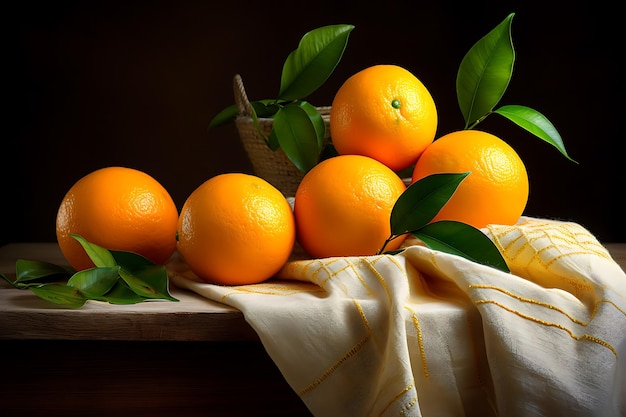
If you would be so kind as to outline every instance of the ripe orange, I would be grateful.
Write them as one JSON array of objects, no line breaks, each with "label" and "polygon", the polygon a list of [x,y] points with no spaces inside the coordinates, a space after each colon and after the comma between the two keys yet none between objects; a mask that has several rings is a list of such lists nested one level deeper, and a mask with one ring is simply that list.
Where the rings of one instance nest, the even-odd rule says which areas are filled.
[{"label": "ripe orange", "polygon": [[294,247],[296,233],[293,212],[287,200],[282,193],[268,182],[256,176],[240,173],[228,173],[218,175],[204,182],[188,197],[182,208],[178,224],[178,250],[191,270],[200,278],[207,282],[228,285],[241,285],[258,283],[268,279],[278,272],[288,259]]},{"label": "ripe orange", "polygon": [[90,242],[111,250],[128,251],[137,253],[157,264],[162,264],[174,253],[176,246],[176,226],[178,215],[178,210],[168,191],[154,178],[146,173],[135,169],[123,167],[106,167],[92,172],[79,179],[69,190],[63,198],[57,213],[56,224],[56,234],[58,243],[65,258],[74,269],[83,270],[94,266],[82,247],[70,234],[78,234]]},{"label": "ripe orange", "polygon": [[383,163],[395,171],[400,171],[412,165],[423,151],[434,139],[436,133],[438,120],[437,111],[433,98],[421,81],[409,71],[397,65],[375,65],[356,73],[346,80],[336,93],[332,103],[330,115],[330,130],[333,144],[339,154],[355,154],[369,156]]},{"label": "ripe orange", "polygon": [[412,177],[413,182],[431,174],[440,173],[450,173],[471,172],[460,185],[452,197],[433,220],[456,220],[480,228],[493,224],[513,225],[518,221],[526,206],[529,194],[529,182],[525,165],[514,149],[501,139],[484,131],[472,130],[463,130],[447,134],[434,141],[423,153],[415,165]]},{"label": "ripe orange", "polygon": [[[405,184],[397,174],[385,165],[369,157],[358,155],[340,155],[322,161],[305,174],[295,194],[294,210],[299,243],[308,254],[317,257],[375,255],[391,235],[390,222],[391,211],[397,199],[406,188]],[[401,237],[390,242],[384,250],[393,250],[398,248],[405,238]]]}]

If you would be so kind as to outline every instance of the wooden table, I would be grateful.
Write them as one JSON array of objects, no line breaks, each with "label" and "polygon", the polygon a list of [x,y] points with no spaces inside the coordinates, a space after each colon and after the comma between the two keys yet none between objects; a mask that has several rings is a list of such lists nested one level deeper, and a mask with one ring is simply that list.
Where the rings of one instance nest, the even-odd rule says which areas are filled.
[{"label": "wooden table", "polygon": [[[29,291],[15,289],[0,280],[0,342],[4,359],[0,374],[0,416],[123,416],[142,417],[175,416],[311,416],[305,405],[286,382],[264,349],[257,336],[238,310],[206,299],[184,290],[170,288],[171,292],[180,302],[157,301],[125,306],[91,302],[76,310],[63,308],[40,299]],[[0,247],[0,272],[14,278],[16,260],[22,258],[66,264],[56,243],[19,243]]]},{"label": "wooden table", "polygon": [[[311,416],[301,401],[288,385],[265,351],[257,336],[238,310],[206,299],[187,291],[171,288],[171,294],[181,302],[158,301],[122,306],[91,302],[76,310],[62,308],[40,299],[29,291],[15,289],[0,281],[0,338],[4,360],[0,381],[0,415],[15,416],[25,415],[128,416]],[[66,264],[56,243],[19,243],[0,247],[0,272],[14,277],[16,259],[23,258]],[[626,243],[604,244],[617,262],[626,270]]]},{"label": "wooden table", "polygon": [[[239,311],[229,306],[217,303],[187,291],[171,287],[169,292],[181,302],[154,301],[130,305],[113,305],[91,301],[77,310],[62,308],[37,297],[29,291],[12,289],[8,283],[2,282],[0,288],[0,339],[92,340],[155,341],[200,341],[204,342],[229,341],[258,341],[256,334],[247,324]],[[25,244],[11,244],[0,248],[0,272],[15,277],[15,261],[20,258],[45,261],[61,265],[67,265],[56,243],[29,243]]]}]

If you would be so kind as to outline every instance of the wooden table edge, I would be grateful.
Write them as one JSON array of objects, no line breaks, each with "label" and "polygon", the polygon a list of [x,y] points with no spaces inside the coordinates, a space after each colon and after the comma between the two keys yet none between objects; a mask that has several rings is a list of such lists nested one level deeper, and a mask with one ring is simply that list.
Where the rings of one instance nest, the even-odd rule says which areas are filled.
[{"label": "wooden table edge", "polygon": [[[6,282],[0,281],[0,340],[25,340],[29,339],[58,340],[190,341],[259,341],[258,336],[239,310],[207,299],[189,291],[171,287],[171,294],[181,301],[153,301],[130,305],[114,305],[91,301],[79,309],[62,308],[41,299],[29,291],[14,289]],[[64,259],[56,243],[13,243],[0,247],[0,273],[14,276],[16,260],[21,258],[47,261],[58,264],[65,264]],[[626,243],[605,243],[605,247],[622,269],[626,270]]]}]

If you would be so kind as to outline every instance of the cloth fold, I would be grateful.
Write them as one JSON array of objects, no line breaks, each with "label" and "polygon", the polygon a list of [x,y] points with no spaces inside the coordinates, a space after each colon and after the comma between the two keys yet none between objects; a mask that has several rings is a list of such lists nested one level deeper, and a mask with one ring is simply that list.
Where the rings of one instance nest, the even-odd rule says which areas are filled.
[{"label": "cloth fold", "polygon": [[275,278],[260,284],[230,287],[204,283],[179,264],[167,268],[173,284],[240,310],[291,387],[315,416],[604,416],[626,416],[626,274],[591,233],[577,223],[524,217],[514,226],[491,225],[483,230],[499,248],[512,272],[508,274],[450,254],[434,251],[410,239],[402,252],[394,255],[295,260],[288,262]]}]

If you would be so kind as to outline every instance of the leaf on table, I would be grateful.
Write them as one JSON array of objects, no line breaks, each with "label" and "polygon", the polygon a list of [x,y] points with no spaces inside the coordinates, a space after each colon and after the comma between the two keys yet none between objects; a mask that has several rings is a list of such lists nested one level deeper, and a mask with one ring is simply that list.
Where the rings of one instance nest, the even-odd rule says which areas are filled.
[{"label": "leaf on table", "polygon": [[[176,298],[172,297],[169,291],[169,281],[166,268],[162,265],[157,265],[141,255],[132,252],[124,251],[110,251],[120,268],[119,273],[124,283],[135,293],[143,298],[156,299],[166,299],[172,301],[178,301]],[[117,296],[120,296],[123,292],[119,292]]]},{"label": "leaf on table", "polygon": [[153,267],[135,271],[130,271],[120,267],[119,275],[132,291],[142,297],[149,299],[166,299],[170,301],[177,301],[179,300],[170,295],[168,288],[168,278],[165,266],[160,266],[154,265]]},{"label": "leaf on table", "polygon": [[106,301],[112,304],[132,304],[152,299],[162,299],[172,301],[180,301],[169,294],[169,279],[164,265],[157,265],[139,254],[125,251],[110,251],[92,243],[77,235],[73,235],[96,261],[100,266],[76,272],[72,269],[46,262],[20,259],[16,263],[16,280],[12,281],[2,273],[0,277],[19,290],[28,289],[44,300],[74,308],[81,307],[88,300]]},{"label": "leaf on table", "polygon": [[2,273],[0,273],[0,278],[1,278],[5,281],[12,286],[15,286],[14,281],[8,278],[9,277]]},{"label": "leaf on table", "polygon": [[111,304],[122,305],[136,304],[143,302],[147,300],[147,298],[141,296],[134,292],[124,281],[120,279],[116,283],[112,289],[104,296],[96,298],[99,301],[107,302]]},{"label": "leaf on table", "polygon": [[67,285],[75,288],[89,298],[95,298],[103,296],[113,288],[119,278],[119,266],[113,267],[100,267],[83,270],[76,273],[68,280]]},{"label": "leaf on table", "polygon": [[114,259],[116,264],[126,269],[131,271],[140,270],[145,268],[154,266],[155,264],[151,261],[145,257],[139,254],[133,252],[127,251],[121,251],[111,250],[110,252]]},{"label": "leaf on table", "polygon": [[63,305],[70,308],[80,308],[86,303],[87,299],[75,288],[59,283],[50,283],[48,284],[43,284],[35,286],[30,286],[29,289],[39,297],[45,300],[56,304]]},{"label": "leaf on table", "polygon": [[15,283],[23,283],[32,281],[41,282],[48,282],[66,280],[74,272],[72,268],[57,265],[47,262],[23,259],[18,259],[16,262],[16,278]]},{"label": "leaf on table", "polygon": [[71,236],[79,242],[89,257],[96,267],[113,267],[117,265],[110,251],[104,248],[93,243],[89,242],[81,236],[75,234],[71,234]]}]

